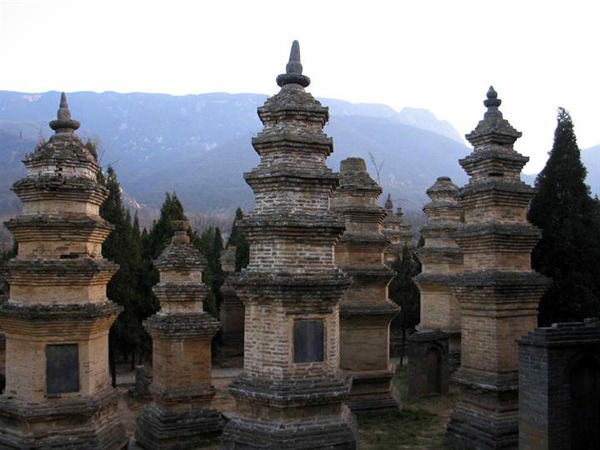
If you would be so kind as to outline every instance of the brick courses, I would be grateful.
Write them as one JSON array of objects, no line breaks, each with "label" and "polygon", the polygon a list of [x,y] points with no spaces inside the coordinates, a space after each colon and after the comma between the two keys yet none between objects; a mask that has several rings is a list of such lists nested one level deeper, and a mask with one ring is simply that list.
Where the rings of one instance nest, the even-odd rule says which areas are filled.
[{"label": "brick courses", "polygon": [[343,402],[349,390],[349,384],[341,375],[339,368],[339,301],[352,280],[335,266],[334,246],[344,227],[330,209],[330,199],[339,177],[326,167],[326,159],[333,150],[332,140],[323,133],[329,111],[304,90],[311,81],[302,73],[299,46],[295,40],[285,72],[276,79],[281,90],[257,110],[265,128],[251,141],[262,161],[244,177],[255,193],[255,210],[239,223],[250,245],[250,262],[247,268],[231,276],[230,282],[245,305],[244,370],[229,388],[236,401],[236,412],[223,432],[223,446],[228,449],[270,448],[275,449],[356,449],[357,433],[352,414]]},{"label": "brick courses", "polygon": [[116,416],[117,392],[109,385],[108,362],[108,330],[121,309],[106,298],[106,284],[117,269],[116,265],[102,258],[101,245],[113,227],[99,217],[99,207],[108,194],[98,179],[100,170],[96,157],[74,133],[80,122],[73,121],[63,92],[56,120],[49,123],[55,134],[23,160],[27,170],[26,177],[16,182],[12,188],[23,202],[23,213],[5,223],[19,244],[18,255],[6,265],[7,279],[10,284],[10,298],[0,305],[0,325],[6,334],[6,392],[0,399],[0,447],[4,449],[53,448],[112,450],[122,448],[127,444],[124,429]]},{"label": "brick courses", "polygon": [[497,449],[516,448],[518,444],[518,360],[516,339],[535,328],[537,321],[537,306],[548,280],[530,269],[530,253],[540,236],[540,231],[526,221],[526,207],[535,190],[519,180],[520,172],[528,159],[514,150],[512,145],[522,134],[513,128],[498,109],[501,103],[491,86],[484,104],[487,108],[484,118],[467,137],[475,151],[459,162],[470,177],[469,183],[459,191],[460,204],[465,214],[465,225],[452,235],[463,252],[464,272],[449,282],[461,308],[461,366],[453,375],[461,390],[460,399],[451,416],[446,438],[450,444],[460,448]]}]

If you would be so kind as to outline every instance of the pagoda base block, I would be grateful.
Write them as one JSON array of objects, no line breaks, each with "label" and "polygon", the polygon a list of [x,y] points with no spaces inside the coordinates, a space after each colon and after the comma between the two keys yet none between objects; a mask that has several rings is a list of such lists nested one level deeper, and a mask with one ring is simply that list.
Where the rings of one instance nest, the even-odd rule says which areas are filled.
[{"label": "pagoda base block", "polygon": [[317,449],[330,450],[358,450],[358,433],[356,421],[347,407],[341,418],[321,418],[313,421],[303,420],[291,423],[256,420],[252,420],[245,418],[232,418],[225,428],[222,439],[222,448],[226,450],[274,449],[299,450]]},{"label": "pagoda base block", "polygon": [[351,373],[352,379],[352,385],[350,393],[345,403],[348,405],[353,413],[361,415],[370,415],[385,414],[399,411],[401,407],[400,395],[393,386],[392,379],[394,374],[393,370],[387,370],[385,371],[355,372]]},{"label": "pagoda base block", "polygon": [[194,449],[214,444],[219,438],[223,429],[224,421],[220,413],[212,408],[205,407],[180,410],[173,410],[162,407],[156,403],[152,403],[136,419],[137,426],[135,436],[138,445],[145,449],[152,450],[179,450]]},{"label": "pagoda base block", "polygon": [[0,447],[4,450],[41,449],[98,450],[116,450],[125,448],[129,442],[124,429],[116,414],[118,395],[116,391],[111,388],[102,395],[93,398],[77,399],[69,403],[45,404],[33,404],[20,401],[0,395]]},{"label": "pagoda base block", "polygon": [[461,398],[455,409],[451,414],[446,437],[447,444],[452,448],[485,450],[518,449],[518,380],[516,372],[498,373],[489,373],[462,367],[454,374],[454,380],[460,387],[460,394]]},{"label": "pagoda base block", "polygon": [[489,411],[477,409],[461,403],[451,414],[446,436],[446,443],[450,448],[457,449],[497,450],[504,449],[518,449],[518,411],[499,413],[493,413]]}]

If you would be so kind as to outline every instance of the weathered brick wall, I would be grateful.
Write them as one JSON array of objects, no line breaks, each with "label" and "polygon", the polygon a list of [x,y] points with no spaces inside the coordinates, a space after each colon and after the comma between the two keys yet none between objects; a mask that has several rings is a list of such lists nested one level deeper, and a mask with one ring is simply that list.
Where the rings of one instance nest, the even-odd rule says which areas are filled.
[{"label": "weathered brick wall", "polygon": [[[587,319],[583,322],[565,323],[555,324],[551,327],[539,328],[522,337],[519,342],[519,448],[525,450],[568,450],[578,448],[572,443],[571,414],[572,410],[570,392],[573,387],[570,383],[570,372],[574,365],[583,358],[594,358],[600,365],[600,322],[596,319]],[[589,448],[593,448],[596,443],[589,441]],[[600,393],[598,387],[595,392]]]}]

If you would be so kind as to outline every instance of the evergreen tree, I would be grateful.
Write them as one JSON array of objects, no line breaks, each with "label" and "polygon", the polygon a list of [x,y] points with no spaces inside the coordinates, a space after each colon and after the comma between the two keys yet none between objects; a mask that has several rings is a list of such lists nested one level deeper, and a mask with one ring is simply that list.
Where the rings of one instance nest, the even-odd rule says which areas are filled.
[{"label": "evergreen tree", "polygon": [[598,298],[600,283],[600,225],[598,203],[591,198],[589,188],[585,183],[586,170],[581,161],[572,119],[566,110],[560,108],[558,112],[558,123],[555,131],[553,147],[545,167],[536,179],[537,194],[530,203],[529,218],[532,224],[542,229],[542,238],[532,252],[532,265],[534,269],[552,279],[550,286],[541,300],[539,319],[540,325],[547,325],[556,322],[579,320],[587,317],[596,316],[600,313]]},{"label": "evergreen tree", "polygon": [[237,221],[242,220],[244,216],[243,212],[239,206],[236,211],[235,218],[232,227],[230,237],[226,246],[236,246],[236,271],[239,271],[244,268],[249,264],[249,245],[242,232],[241,229],[236,226]]},{"label": "evergreen tree", "polygon": [[114,169],[109,165],[105,182],[109,195],[100,208],[100,215],[115,227],[103,244],[103,256],[119,265],[119,269],[107,284],[107,297],[124,308],[111,328],[109,338],[109,353],[111,370],[113,378],[113,386],[115,382],[115,358],[117,353],[134,355],[139,352],[144,332],[137,314],[137,307],[141,302],[138,289],[138,282],[141,265],[141,248],[136,243],[130,215],[123,205],[121,197],[121,189]]},{"label": "evergreen tree", "polygon": [[[421,272],[421,263],[415,258],[414,253],[408,246],[404,246],[401,256],[396,259],[391,265],[391,269],[395,271],[396,275],[389,284],[389,298],[398,305],[401,309],[399,316],[393,321],[393,325],[400,328],[402,334],[401,365],[403,361],[407,331],[415,328],[420,321],[420,291],[412,278]],[[419,240],[420,246],[422,246],[422,240]]]},{"label": "evergreen tree", "polygon": [[200,236],[196,235],[193,243],[200,251],[206,259],[207,265],[203,273],[203,281],[210,288],[210,292],[204,302],[205,310],[218,318],[220,305],[222,300],[222,295],[220,289],[224,281],[224,275],[220,263],[220,259],[223,249],[223,241],[219,227],[209,227]]},{"label": "evergreen tree", "polygon": [[165,195],[165,200],[161,208],[159,219],[155,222],[148,236],[147,246],[148,256],[152,259],[156,259],[168,244],[173,236],[174,231],[171,226],[170,222],[176,220],[188,220],[185,215],[183,206],[175,193],[171,194],[167,191]]}]

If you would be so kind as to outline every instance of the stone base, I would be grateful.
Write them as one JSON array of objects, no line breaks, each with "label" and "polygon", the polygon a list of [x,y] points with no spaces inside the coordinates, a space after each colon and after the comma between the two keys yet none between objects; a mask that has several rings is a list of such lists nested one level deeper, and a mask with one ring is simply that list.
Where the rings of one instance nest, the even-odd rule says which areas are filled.
[{"label": "stone base", "polygon": [[116,450],[125,448],[128,444],[124,429],[116,414],[118,395],[116,391],[111,388],[105,391],[104,395],[93,398],[79,399],[66,403],[30,404],[0,395],[0,448],[4,450],[43,449],[96,450]]},{"label": "stone base", "polygon": [[490,411],[479,410],[463,404],[458,406],[451,414],[446,436],[446,444],[454,449],[475,449],[480,450],[518,449],[518,411],[501,414],[491,414]]},{"label": "stone base", "polygon": [[400,396],[392,384],[392,380],[394,373],[393,368],[390,370],[383,371],[353,372],[349,375],[352,377],[352,385],[350,393],[345,403],[349,406],[352,412],[356,414],[367,415],[382,414],[399,411],[401,408]]},{"label": "stone base", "polygon": [[290,423],[259,421],[244,419],[235,417],[227,424],[222,437],[222,448],[226,450],[247,450],[251,449],[294,450],[322,449],[333,450],[358,450],[358,434],[357,425],[350,411],[346,407],[346,412],[341,419],[320,419],[313,421],[301,421]]},{"label": "stone base", "polygon": [[243,373],[230,385],[229,390],[236,400],[236,412],[224,430],[222,438],[222,448],[229,450],[254,449],[288,449],[299,450],[308,449],[353,450],[358,448],[358,431],[354,417],[349,408],[343,404],[350,387],[346,380],[335,379],[296,381],[275,381],[257,380],[249,378]]},{"label": "stone base", "polygon": [[219,412],[210,408],[200,408],[175,411],[163,407],[153,402],[136,419],[137,426],[135,436],[138,445],[148,450],[176,450],[193,449],[214,444],[221,434],[224,424],[224,420]]},{"label": "stone base", "polygon": [[454,381],[460,386],[461,398],[455,409],[451,414],[447,432],[446,441],[452,448],[463,449],[480,449],[493,450],[518,448],[518,381],[516,373],[491,374],[461,367],[454,376]]},{"label": "stone base", "polygon": [[409,358],[408,371],[408,394],[411,399],[415,400],[428,395],[444,395],[448,393],[450,376],[449,353],[449,334],[441,331],[420,331],[412,335],[408,340],[408,354]]}]

